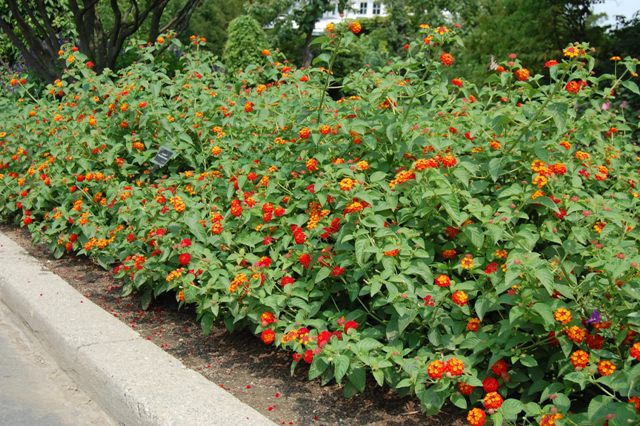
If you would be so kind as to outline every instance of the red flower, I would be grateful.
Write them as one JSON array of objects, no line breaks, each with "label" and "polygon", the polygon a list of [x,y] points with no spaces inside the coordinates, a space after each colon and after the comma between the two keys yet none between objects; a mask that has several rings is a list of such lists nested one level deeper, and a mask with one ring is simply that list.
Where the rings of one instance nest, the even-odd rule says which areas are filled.
[{"label": "red flower", "polygon": [[488,377],[482,382],[484,391],[488,393],[491,392],[495,392],[498,390],[499,386],[499,382],[493,377]]},{"label": "red flower", "polygon": [[293,277],[289,276],[284,276],[281,280],[282,281],[280,283],[283,288],[287,285],[296,283],[295,282],[295,280]]},{"label": "red flower", "polygon": [[302,228],[296,225],[292,225],[291,228],[293,235],[296,244],[303,244],[306,240],[306,235],[302,229]]},{"label": "red flower", "polygon": [[525,68],[522,68],[515,71],[515,73],[516,79],[519,81],[526,81],[529,79],[530,75],[530,74],[529,70]]},{"label": "red flower", "polygon": [[310,349],[304,352],[304,360],[307,364],[311,364],[311,363],[313,360],[314,354],[312,350]]},{"label": "red flower", "polygon": [[431,295],[427,295],[423,298],[424,302],[425,307],[426,306],[433,307],[435,306],[435,302],[432,300],[432,296]]},{"label": "red flower", "polygon": [[346,269],[339,266],[337,266],[333,268],[331,272],[331,275],[335,277],[342,275],[344,273]]},{"label": "red flower", "polygon": [[329,342],[331,338],[334,334],[326,330],[319,333],[317,339],[318,347],[321,348],[325,346]]},{"label": "red flower", "polygon": [[568,214],[566,209],[562,208],[559,208],[559,210],[556,214],[555,212],[554,214],[557,218],[561,220]]},{"label": "red flower", "polygon": [[450,239],[454,239],[458,234],[460,231],[459,229],[451,227],[452,226],[447,226],[445,232]]},{"label": "red flower", "polygon": [[272,329],[268,329],[261,332],[261,340],[267,345],[268,345],[272,344],[275,340],[275,333]]},{"label": "red flower", "polygon": [[261,327],[265,327],[272,323],[276,321],[275,315],[271,312],[267,311],[262,313],[260,317],[261,321]]},{"label": "red flower", "polygon": [[260,267],[261,268],[269,267],[271,265],[272,261],[269,257],[264,256],[260,258],[256,264],[256,266]]},{"label": "red flower", "polygon": [[192,244],[191,240],[188,238],[184,238],[181,242],[181,247],[186,248],[186,247],[190,247]]},{"label": "red flower", "polygon": [[464,382],[460,382],[458,385],[458,389],[462,394],[467,396],[471,395],[471,394],[475,388],[472,386]]},{"label": "red flower", "polygon": [[507,372],[508,366],[508,364],[503,359],[499,359],[491,368],[492,372],[496,375],[502,375],[502,374]]},{"label": "red flower", "polygon": [[495,262],[490,262],[492,263],[488,264],[484,271],[486,274],[490,274],[496,272],[498,267],[498,264]]},{"label": "red flower", "polygon": [[582,86],[578,81],[572,80],[567,83],[565,87],[565,90],[570,93],[577,94],[580,90]]},{"label": "red flower", "polygon": [[351,329],[357,330],[358,329],[358,325],[356,321],[350,320],[351,321],[347,321],[344,325],[344,331],[345,333],[349,331]]},{"label": "red flower", "polygon": [[188,253],[181,253],[179,257],[179,263],[184,266],[188,265],[189,264],[191,259],[191,255]]},{"label": "red flower", "polygon": [[304,267],[302,268],[308,269],[310,265],[311,261],[311,257],[310,255],[305,253],[305,254],[300,255],[298,259],[299,263]]},{"label": "red flower", "polygon": [[483,401],[485,408],[490,409],[499,409],[503,402],[503,399],[501,395],[496,392],[490,392],[484,397]]},{"label": "red flower", "polygon": [[451,279],[447,275],[441,274],[434,281],[437,286],[442,287],[449,287],[451,284]]},{"label": "red flower", "polygon": [[461,79],[457,78],[455,78],[451,80],[451,83],[456,86],[461,88],[463,87],[463,83]]},{"label": "red flower", "polygon": [[447,53],[443,53],[440,57],[440,62],[445,66],[450,66],[452,65],[454,61],[454,57],[451,54]]},{"label": "red flower", "polygon": [[294,362],[298,362],[302,359],[302,355],[299,353],[295,353],[292,355]]},{"label": "red flower", "polygon": [[640,361],[640,342],[635,342],[631,348],[630,349],[630,356],[634,358],[639,361]]},{"label": "red flower", "polygon": [[428,375],[432,380],[436,380],[442,378],[446,370],[446,367],[444,362],[440,360],[435,360],[429,364],[427,369]]}]

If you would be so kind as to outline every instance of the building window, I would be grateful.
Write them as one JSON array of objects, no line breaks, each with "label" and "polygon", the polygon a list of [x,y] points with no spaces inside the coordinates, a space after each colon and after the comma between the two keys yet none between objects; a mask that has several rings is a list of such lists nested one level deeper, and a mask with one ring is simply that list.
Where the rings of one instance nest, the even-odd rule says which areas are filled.
[{"label": "building window", "polygon": [[378,2],[374,2],[373,5],[372,11],[373,15],[380,15],[381,13],[381,4]]},{"label": "building window", "polygon": [[359,13],[362,15],[366,15],[367,13],[368,7],[368,3],[366,2],[360,2],[360,3]]}]

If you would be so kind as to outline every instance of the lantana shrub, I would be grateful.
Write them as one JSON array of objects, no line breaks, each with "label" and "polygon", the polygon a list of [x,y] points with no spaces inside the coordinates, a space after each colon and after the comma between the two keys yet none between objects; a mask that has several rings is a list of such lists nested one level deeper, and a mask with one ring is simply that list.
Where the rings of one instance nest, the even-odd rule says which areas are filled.
[{"label": "lantana shrub", "polygon": [[[351,27],[332,27],[320,41],[324,50],[311,69],[294,69],[273,55],[263,56],[268,65],[250,74],[222,75],[194,36],[190,48],[167,36],[154,45],[138,47],[140,60],[116,74],[96,75],[76,50],[62,49],[69,71],[40,96],[18,76],[0,101],[0,214],[5,221],[19,222],[58,256],[71,253],[89,256],[124,281],[124,294],[139,293],[145,306],[157,295],[173,291],[180,305],[194,305],[205,333],[220,319],[229,330],[248,328],[264,342],[292,353],[292,371],[304,364],[310,379],[341,383],[347,396],[363,391],[367,382],[418,397],[426,414],[437,413],[446,401],[468,411],[468,424],[535,422],[542,424],[638,424],[640,404],[640,268],[638,217],[639,151],[630,138],[637,123],[628,123],[615,105],[619,92],[639,93],[635,81],[637,60],[616,58],[616,74],[594,75],[587,45],[568,46],[564,58],[546,63],[546,75],[531,75],[516,57],[498,66],[480,88],[450,73],[459,44],[453,29],[422,27],[420,38],[406,46],[406,56],[379,70],[361,68],[341,81],[344,98],[336,100],[325,94],[334,84],[331,65],[362,37]],[[182,51],[180,68],[169,76],[154,54],[169,42]],[[161,146],[175,153],[164,166],[151,164]]]}]

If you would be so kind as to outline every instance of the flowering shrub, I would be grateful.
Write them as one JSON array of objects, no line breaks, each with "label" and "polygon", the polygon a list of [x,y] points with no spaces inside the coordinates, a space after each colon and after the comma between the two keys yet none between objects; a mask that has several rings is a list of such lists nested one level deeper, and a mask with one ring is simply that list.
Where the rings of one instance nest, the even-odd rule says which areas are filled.
[{"label": "flowering shrub", "polygon": [[[77,51],[63,49],[70,70],[39,99],[26,81],[11,81],[20,98],[5,95],[0,102],[0,215],[28,227],[36,240],[49,244],[56,257],[70,251],[89,256],[124,280],[124,293],[139,292],[146,307],[154,296],[173,291],[180,304],[194,304],[205,333],[220,318],[230,330],[249,327],[266,344],[292,352],[292,369],[307,363],[309,378],[342,383],[347,397],[364,389],[369,374],[376,383],[419,398],[426,413],[437,413],[447,400],[468,412],[470,425],[529,419],[548,425],[566,421],[570,424],[635,423],[640,405],[640,317],[638,147],[629,140],[633,126],[614,110],[600,108],[624,89],[637,93],[635,59],[619,60],[615,75],[592,75],[593,61],[582,44],[573,46],[565,59],[549,64],[547,76],[532,75],[516,60],[500,65],[482,88],[449,74],[458,38],[448,27],[422,28],[421,38],[407,46],[406,57],[377,72],[364,68],[343,79],[345,97],[337,101],[325,96],[335,58],[359,40],[355,25],[348,28],[333,28],[323,40],[325,51],[310,70],[293,69],[270,55],[267,68],[239,79],[212,72],[210,57],[195,48],[182,53],[180,68],[170,77],[150,52],[159,45],[141,47],[141,59],[116,76],[94,74]],[[160,146],[174,152],[166,165],[151,165]]]}]

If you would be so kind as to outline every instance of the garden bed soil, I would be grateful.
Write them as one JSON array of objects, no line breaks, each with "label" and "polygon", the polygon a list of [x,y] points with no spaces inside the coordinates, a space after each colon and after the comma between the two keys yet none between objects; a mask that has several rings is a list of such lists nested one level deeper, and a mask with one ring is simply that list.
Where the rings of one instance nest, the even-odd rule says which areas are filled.
[{"label": "garden bed soil", "polygon": [[307,381],[307,365],[299,365],[294,376],[290,375],[291,356],[267,347],[249,332],[228,333],[223,324],[215,323],[209,336],[205,336],[196,320],[194,311],[190,309],[179,310],[173,295],[156,299],[146,311],[142,310],[138,295],[121,297],[121,283],[86,257],[69,256],[58,259],[52,257],[46,247],[33,244],[27,230],[0,224],[0,230],[45,264],[51,270],[63,278],[85,296],[192,369],[198,372],[278,424],[293,425],[463,425],[465,413],[448,404],[438,416],[426,417],[420,411],[419,402],[412,398],[400,398],[390,390],[381,388],[370,382],[364,393],[348,399],[344,398],[338,385],[321,386],[318,380]]}]

